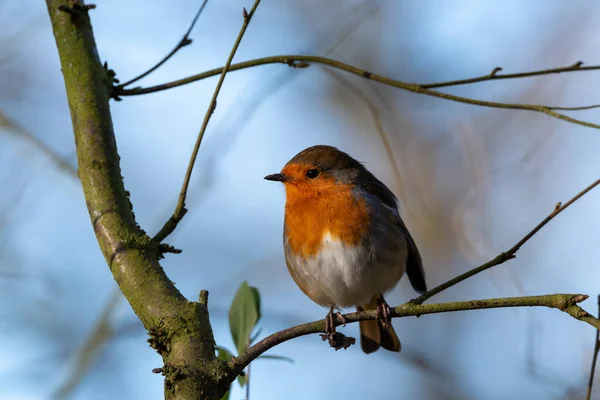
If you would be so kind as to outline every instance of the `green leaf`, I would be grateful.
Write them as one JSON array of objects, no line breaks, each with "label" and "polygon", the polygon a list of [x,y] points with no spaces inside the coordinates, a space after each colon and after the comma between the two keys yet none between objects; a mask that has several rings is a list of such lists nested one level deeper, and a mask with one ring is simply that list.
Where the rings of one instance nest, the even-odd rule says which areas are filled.
[{"label": "green leaf", "polygon": [[231,334],[239,354],[243,354],[246,350],[250,342],[250,335],[256,324],[260,318],[260,296],[257,289],[248,285],[247,281],[243,281],[235,296],[229,311],[229,322]]},{"label": "green leaf", "polygon": [[257,288],[255,287],[249,286],[250,289],[252,293],[254,302],[255,303],[255,307],[258,315],[257,322],[260,317],[261,303],[260,294]]},{"label": "green leaf", "polygon": [[262,355],[257,358],[261,359],[265,359],[280,360],[289,362],[293,364],[294,362],[295,361],[291,358],[285,356],[275,355]]},{"label": "green leaf", "polygon": [[[224,361],[230,361],[233,357],[232,353],[229,350],[225,348],[220,346],[216,346],[217,354],[217,358]],[[230,389],[225,393],[221,399],[222,400],[228,400],[230,395],[231,388],[230,384]]]}]

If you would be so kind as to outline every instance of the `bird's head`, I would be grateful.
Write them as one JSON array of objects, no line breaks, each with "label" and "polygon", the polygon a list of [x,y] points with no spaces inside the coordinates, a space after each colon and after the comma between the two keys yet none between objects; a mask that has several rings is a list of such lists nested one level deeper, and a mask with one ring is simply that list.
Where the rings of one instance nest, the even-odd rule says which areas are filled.
[{"label": "bird's head", "polygon": [[332,146],[318,145],[303,150],[291,159],[283,168],[280,173],[268,175],[263,179],[284,183],[289,196],[290,191],[309,193],[317,191],[321,192],[327,189],[332,189],[339,185],[341,186],[354,185],[359,178],[366,171],[363,165],[347,154]]}]

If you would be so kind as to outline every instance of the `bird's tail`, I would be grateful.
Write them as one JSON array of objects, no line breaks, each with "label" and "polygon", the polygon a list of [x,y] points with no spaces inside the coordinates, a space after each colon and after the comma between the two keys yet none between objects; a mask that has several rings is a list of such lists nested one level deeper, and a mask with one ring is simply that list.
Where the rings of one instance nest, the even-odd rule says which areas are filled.
[{"label": "bird's tail", "polygon": [[[389,351],[398,352],[401,350],[401,344],[398,337],[391,324],[390,324],[387,330],[380,321],[376,320],[359,321],[360,333],[360,341],[363,352],[367,354],[374,352],[381,347]],[[357,307],[357,311],[373,310],[384,301],[383,297],[381,293],[377,293],[367,304]]]}]

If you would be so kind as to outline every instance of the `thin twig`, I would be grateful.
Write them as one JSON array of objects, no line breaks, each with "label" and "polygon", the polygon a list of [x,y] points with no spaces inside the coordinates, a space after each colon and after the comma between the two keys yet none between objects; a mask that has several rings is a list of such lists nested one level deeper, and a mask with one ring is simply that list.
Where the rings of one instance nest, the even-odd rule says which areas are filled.
[{"label": "thin twig", "polygon": [[[570,117],[557,112],[550,106],[531,104],[501,103],[481,100],[453,95],[432,90],[420,84],[410,83],[400,81],[377,75],[342,62],[324,57],[300,55],[284,55],[261,58],[227,66],[227,71],[232,71],[262,65],[277,63],[287,64],[288,66],[306,68],[311,62],[324,65],[410,92],[444,99],[461,103],[491,108],[521,110],[539,112],[564,121],[600,130],[600,125]],[[140,88],[118,91],[117,96],[123,96],[138,95],[166,90],[216,75],[222,72],[225,68],[218,68],[186,78],[168,83],[147,88]]]},{"label": "thin twig", "polygon": [[513,79],[523,78],[567,72],[572,72],[596,70],[600,70],[600,66],[598,65],[582,67],[583,62],[579,61],[569,66],[550,69],[517,73],[507,74],[498,74],[502,69],[501,67],[497,67],[489,74],[478,77],[459,80],[441,82],[437,83],[424,84],[420,85],[425,88],[429,89],[470,84],[481,82],[494,80]]},{"label": "thin twig", "polygon": [[576,201],[600,184],[600,179],[598,179],[575,196],[563,205],[560,203],[556,204],[554,210],[541,222],[528,233],[512,247],[508,250],[500,254],[493,259],[478,267],[468,271],[430,290],[412,301],[414,304],[421,304],[428,299],[444,290],[461,282],[479,273],[516,257],[517,251],[550,221]]},{"label": "thin twig", "polygon": [[[586,400],[590,400],[591,396],[594,378],[595,373],[595,369],[600,348],[600,330],[597,330],[595,339],[594,350],[592,361],[590,374],[587,391]],[[598,315],[600,318],[600,294],[598,297]]]},{"label": "thin twig", "polygon": [[598,105],[581,106],[577,107],[556,107],[554,106],[548,107],[552,110],[571,111],[577,111],[588,110],[598,108],[600,108],[600,104],[596,104]]},{"label": "thin twig", "polygon": [[118,88],[123,88],[132,84],[145,77],[157,69],[172,57],[182,48],[192,43],[192,41],[189,37],[199,17],[203,11],[208,1],[209,0],[204,0],[202,4],[196,14],[191,24],[186,32],[182,38],[174,48],[161,60],[155,65],[149,69],[145,72],[130,80],[118,86]]},{"label": "thin twig", "polygon": [[[330,66],[331,62],[337,62],[333,60],[324,57],[301,55],[281,55],[255,59],[233,64],[229,67],[228,72],[264,65],[280,63],[297,68],[304,68],[309,67],[311,62]],[[223,67],[206,71],[202,73],[168,83],[144,88],[123,89],[117,93],[121,96],[130,96],[146,94],[165,90],[173,88],[221,74]],[[562,72],[567,72],[599,70],[600,66],[593,66],[574,68],[570,67],[544,70],[513,74],[497,75],[495,79],[510,79],[544,75]],[[418,85],[426,89],[432,89],[447,86],[460,85],[484,81],[489,79],[482,79],[491,75],[489,74],[482,77],[446,82]]]},{"label": "thin twig", "polygon": [[207,110],[191,156],[174,213],[152,240],[159,243],[172,233],[187,211],[185,207],[185,203],[188,189],[192,173],[200,146],[208,124],[217,104],[217,98],[232,61],[248,26],[261,0],[255,0],[255,1],[249,13],[244,7],[243,12],[243,24],[224,67],[222,69],[220,77]]},{"label": "thin twig", "polygon": [[[553,294],[549,295],[488,299],[435,304],[420,305],[409,302],[391,309],[391,317],[395,318],[447,312],[484,309],[533,306],[554,308],[567,313],[577,319],[587,323],[600,330],[600,320],[594,317],[577,305],[589,296],[578,294]],[[240,373],[245,367],[262,354],[273,347],[300,336],[325,332],[325,326],[324,319],[292,327],[270,335],[249,348],[245,353],[235,358],[230,362],[230,366],[236,374]],[[342,318],[336,317],[336,326],[344,324],[367,320],[375,320],[378,313],[374,310],[345,314]]]}]

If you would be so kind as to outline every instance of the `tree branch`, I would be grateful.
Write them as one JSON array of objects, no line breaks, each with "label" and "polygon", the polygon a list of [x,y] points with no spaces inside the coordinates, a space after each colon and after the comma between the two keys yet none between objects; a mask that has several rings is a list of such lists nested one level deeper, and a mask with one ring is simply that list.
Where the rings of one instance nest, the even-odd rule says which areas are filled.
[{"label": "tree branch", "polygon": [[206,306],[199,303],[189,302],[175,287],[158,262],[159,253],[147,235],[136,223],[122,178],[109,104],[110,79],[100,62],[88,14],[90,7],[80,1],[66,0],[47,0],[47,6],[59,54],[72,121],[78,160],[78,171],[92,225],[102,252],[115,279],[132,308],[150,334],[150,344],[162,357],[165,364],[165,398],[181,400],[204,398],[218,399],[229,387],[229,369],[225,363],[216,359],[214,349],[215,344]]},{"label": "tree branch", "polygon": [[600,179],[598,179],[564,204],[558,203],[553,211],[541,222],[536,226],[512,247],[499,255],[493,259],[478,267],[468,271],[430,290],[417,298],[411,301],[415,304],[420,304],[442,291],[494,266],[499,265],[511,259],[515,258],[518,250],[526,243],[549,222],[559,214],[587,193],[600,184]]},{"label": "tree branch", "polygon": [[[443,84],[421,84],[409,83],[377,75],[342,62],[324,57],[301,55],[281,55],[250,60],[228,66],[227,71],[233,71],[268,64],[282,63],[292,67],[305,68],[311,63],[316,63],[340,70],[410,92],[467,104],[491,108],[522,110],[537,112],[568,122],[600,130],[600,125],[570,117],[555,111],[562,108],[551,106],[493,102],[458,96],[433,90],[427,87]],[[222,73],[224,67],[215,69],[183,79],[160,85],[144,88],[127,89],[116,92],[118,96],[128,96],[145,94],[169,89],[207,78]],[[600,67],[593,66],[567,70],[561,72],[597,69]],[[547,72],[552,70],[545,70],[535,75],[542,75],[557,72]],[[528,72],[526,76],[532,76],[533,72]],[[586,107],[574,107],[578,109],[583,109]]]},{"label": "tree branch", "polygon": [[188,189],[191,177],[200,146],[208,124],[217,104],[217,98],[232,61],[253,15],[261,0],[255,0],[249,14],[244,7],[243,12],[244,21],[225,65],[221,70],[221,74],[218,82],[207,110],[191,156],[175,210],[173,214],[153,239],[153,241],[159,243],[172,233],[186,213],[185,203]]},{"label": "tree branch", "polygon": [[[553,294],[548,295],[491,299],[420,305],[409,302],[391,309],[391,317],[395,318],[449,312],[497,308],[520,307],[547,307],[557,309],[566,313],[577,319],[587,323],[600,330],[600,320],[592,316],[577,305],[589,296],[578,294]],[[232,360],[229,364],[239,374],[248,364],[273,347],[292,339],[305,335],[325,332],[325,326],[324,319],[292,327],[270,335],[249,348],[244,354]],[[374,310],[344,314],[345,322],[337,315],[336,320],[336,327],[346,323],[352,323],[365,320],[373,320],[377,318],[377,314]]]},{"label": "tree branch", "polygon": [[580,111],[593,109],[600,108],[600,105],[596,104],[597,105],[593,105],[574,107],[562,107],[554,106],[548,107],[553,110],[570,111]]},{"label": "tree branch", "polygon": [[203,11],[208,1],[209,0],[204,0],[196,14],[191,24],[186,32],[182,38],[174,48],[161,60],[155,65],[149,69],[145,72],[134,78],[118,86],[117,88],[123,88],[132,84],[145,77],[150,74],[157,69],[166,62],[172,57],[181,49],[186,46],[192,43],[192,41],[189,36],[195,25],[199,17]]},{"label": "tree branch", "polygon": [[[597,330],[595,339],[594,350],[593,354],[590,374],[589,379],[587,392],[586,396],[586,400],[590,400],[591,398],[593,384],[595,372],[595,369],[599,352],[600,352],[600,330]],[[600,294],[598,297],[598,315],[600,318]]]},{"label": "tree branch", "polygon": [[599,70],[600,66],[596,65],[583,67],[583,61],[579,61],[569,66],[557,68],[533,71],[508,74],[499,74],[503,69],[499,67],[494,68],[491,73],[479,77],[450,81],[426,84],[422,84],[421,86],[427,89],[431,89],[444,87],[464,85],[494,80],[513,79],[524,78],[568,72],[574,72]]}]

